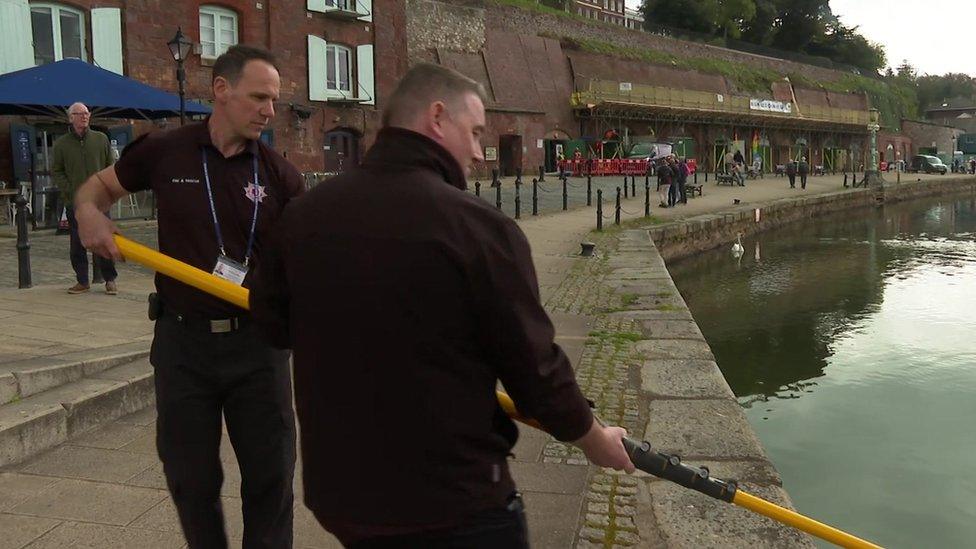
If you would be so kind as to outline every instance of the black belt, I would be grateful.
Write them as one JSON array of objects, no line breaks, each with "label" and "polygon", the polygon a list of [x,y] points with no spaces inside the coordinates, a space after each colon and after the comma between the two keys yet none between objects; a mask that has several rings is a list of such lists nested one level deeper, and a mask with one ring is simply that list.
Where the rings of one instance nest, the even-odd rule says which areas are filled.
[{"label": "black belt", "polygon": [[247,327],[252,322],[249,316],[212,319],[171,310],[164,305],[158,294],[152,293],[149,297],[149,316],[152,321],[162,317],[170,318],[190,329],[207,333],[224,334],[236,332]]}]

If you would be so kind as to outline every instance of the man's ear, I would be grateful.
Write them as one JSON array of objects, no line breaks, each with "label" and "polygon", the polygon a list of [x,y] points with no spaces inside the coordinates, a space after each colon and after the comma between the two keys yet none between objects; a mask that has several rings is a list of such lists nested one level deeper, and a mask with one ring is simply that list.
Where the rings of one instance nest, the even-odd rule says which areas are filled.
[{"label": "man's ear", "polygon": [[426,123],[430,131],[437,137],[443,137],[444,135],[443,125],[444,121],[448,115],[444,102],[440,101],[435,101],[429,105],[426,114]]},{"label": "man's ear", "polygon": [[230,89],[230,84],[227,79],[221,76],[217,76],[213,81],[212,87],[213,87],[214,98],[217,100],[221,100],[225,98]]}]

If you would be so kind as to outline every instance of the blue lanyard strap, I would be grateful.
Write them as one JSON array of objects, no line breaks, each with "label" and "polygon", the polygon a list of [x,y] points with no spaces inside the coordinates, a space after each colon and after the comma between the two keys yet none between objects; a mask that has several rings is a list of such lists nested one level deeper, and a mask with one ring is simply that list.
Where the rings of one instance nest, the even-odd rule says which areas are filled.
[{"label": "blue lanyard strap", "polygon": [[[254,185],[253,196],[250,196],[254,203],[254,207],[247,246],[243,262],[246,267],[248,265],[254,242],[257,217],[260,200],[260,186],[258,178],[257,161],[256,155],[252,155],[253,179]],[[206,187],[218,245],[221,255],[227,256],[217,215],[210,181],[206,149],[202,146],[201,151]]]}]

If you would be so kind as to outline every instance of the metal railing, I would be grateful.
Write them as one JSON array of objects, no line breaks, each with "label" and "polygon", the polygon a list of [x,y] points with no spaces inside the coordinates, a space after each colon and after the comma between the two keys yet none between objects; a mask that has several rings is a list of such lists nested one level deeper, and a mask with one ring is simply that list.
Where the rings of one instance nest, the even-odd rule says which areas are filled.
[{"label": "metal railing", "polygon": [[750,106],[751,97],[738,95],[723,95],[717,93],[598,79],[590,79],[587,90],[575,92],[572,96],[571,102],[574,109],[607,102],[637,106],[660,107],[708,112],[757,116],[789,120],[806,120],[866,127],[869,122],[869,112],[812,105],[792,105],[792,112],[786,113],[753,109]]}]

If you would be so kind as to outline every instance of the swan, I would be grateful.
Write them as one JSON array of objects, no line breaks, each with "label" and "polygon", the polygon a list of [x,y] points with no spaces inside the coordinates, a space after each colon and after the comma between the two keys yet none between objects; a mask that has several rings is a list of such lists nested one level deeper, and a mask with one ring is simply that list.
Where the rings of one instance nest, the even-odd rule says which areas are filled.
[{"label": "swan", "polygon": [[737,233],[737,240],[732,246],[731,252],[734,257],[741,257],[744,253],[744,248],[741,243],[741,237],[742,233]]}]

